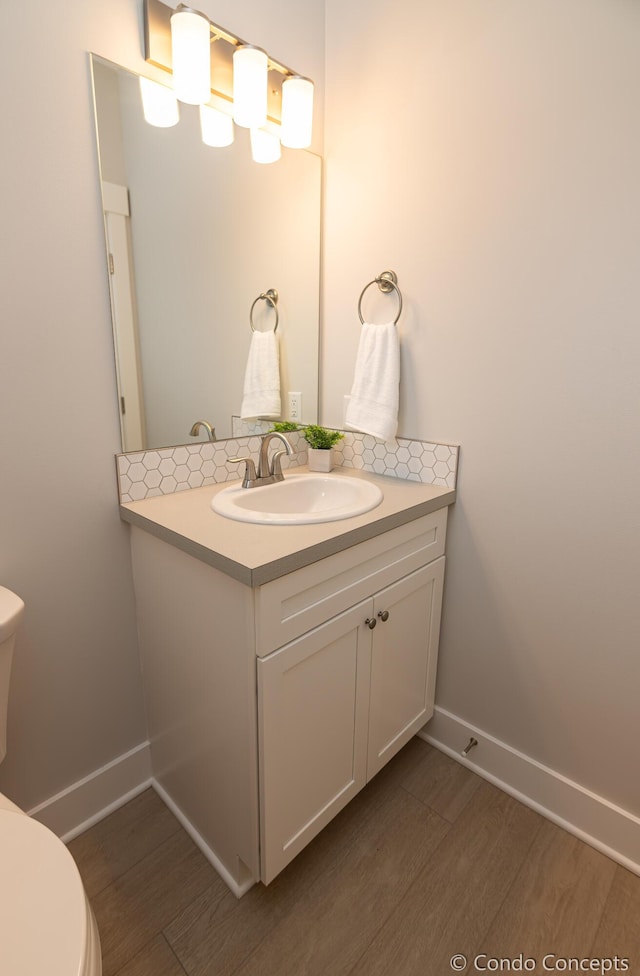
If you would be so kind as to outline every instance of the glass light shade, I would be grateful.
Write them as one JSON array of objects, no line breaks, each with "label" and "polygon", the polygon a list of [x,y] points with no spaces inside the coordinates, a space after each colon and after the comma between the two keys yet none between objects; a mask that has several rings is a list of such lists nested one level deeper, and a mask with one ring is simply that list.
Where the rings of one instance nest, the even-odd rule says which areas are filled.
[{"label": "glass light shade", "polygon": [[244,45],[237,48],[233,56],[233,86],[234,120],[238,125],[252,129],[258,129],[267,122],[267,91],[268,57],[265,51],[254,47]]},{"label": "glass light shade", "polygon": [[281,145],[279,135],[273,131],[265,128],[260,128],[256,129],[251,129],[250,134],[252,157],[255,163],[267,164],[275,162],[281,158]]},{"label": "glass light shade", "polygon": [[179,122],[179,108],[175,93],[170,89],[147,78],[140,77],[139,81],[144,117],[146,122],[157,127],[171,127]]},{"label": "glass light shade", "polygon": [[183,102],[197,105],[205,103],[209,100],[211,91],[210,70],[210,25],[208,19],[203,15],[180,5],[171,16],[172,61],[173,85],[176,97]]},{"label": "glass light shade", "polygon": [[233,120],[230,116],[208,105],[201,105],[199,110],[202,141],[207,145],[213,147],[225,147],[231,145],[234,140]]},{"label": "glass light shade", "polygon": [[282,86],[282,118],[281,139],[282,145],[293,149],[307,148],[312,142],[313,102],[314,85],[311,80],[298,76],[292,76],[285,79]]}]

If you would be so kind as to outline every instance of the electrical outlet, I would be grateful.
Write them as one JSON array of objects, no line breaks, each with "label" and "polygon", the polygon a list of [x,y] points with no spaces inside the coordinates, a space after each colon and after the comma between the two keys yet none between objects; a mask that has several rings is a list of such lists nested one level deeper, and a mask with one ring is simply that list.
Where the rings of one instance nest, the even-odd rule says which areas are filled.
[{"label": "electrical outlet", "polygon": [[301,421],[302,415],[302,392],[289,392],[288,397],[288,420],[297,422]]}]

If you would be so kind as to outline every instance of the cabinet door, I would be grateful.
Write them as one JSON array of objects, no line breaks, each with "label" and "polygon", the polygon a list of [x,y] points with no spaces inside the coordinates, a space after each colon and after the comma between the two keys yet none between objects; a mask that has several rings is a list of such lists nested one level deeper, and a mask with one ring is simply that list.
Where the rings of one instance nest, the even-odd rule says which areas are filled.
[{"label": "cabinet door", "polygon": [[373,601],[369,599],[257,662],[260,770],[261,880],[267,885],[353,797],[366,783],[366,749],[371,633],[363,621],[372,614]]},{"label": "cabinet door", "polygon": [[374,600],[374,613],[377,624],[373,634],[370,687],[370,704],[367,779],[371,779],[432,716],[433,709],[445,558],[440,558],[379,593]]}]

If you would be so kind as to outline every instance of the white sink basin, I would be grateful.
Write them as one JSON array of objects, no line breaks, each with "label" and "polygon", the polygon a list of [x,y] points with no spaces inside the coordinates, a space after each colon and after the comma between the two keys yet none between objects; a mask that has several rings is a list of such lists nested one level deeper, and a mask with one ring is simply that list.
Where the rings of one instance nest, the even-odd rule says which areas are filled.
[{"label": "white sink basin", "polygon": [[364,513],[374,508],[382,501],[383,493],[379,487],[367,481],[337,475],[287,474],[284,481],[270,485],[246,489],[235,483],[214,496],[210,505],[215,512],[228,518],[255,523],[282,525],[304,524],[340,520]]}]

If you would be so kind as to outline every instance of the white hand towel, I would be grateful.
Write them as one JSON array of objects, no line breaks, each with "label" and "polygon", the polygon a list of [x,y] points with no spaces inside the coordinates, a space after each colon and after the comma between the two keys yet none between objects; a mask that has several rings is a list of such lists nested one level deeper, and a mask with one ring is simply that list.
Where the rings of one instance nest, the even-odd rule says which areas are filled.
[{"label": "white hand towel", "polygon": [[244,392],[240,415],[243,420],[258,417],[277,418],[281,415],[279,355],[278,337],[273,330],[265,332],[255,331],[252,336],[245,373]]},{"label": "white hand towel", "polygon": [[398,422],[400,366],[400,356],[398,334],[394,324],[376,325],[365,323],[362,328],[356,362],[353,385],[345,419],[346,427],[370,434],[384,441],[393,439],[396,435]]}]

